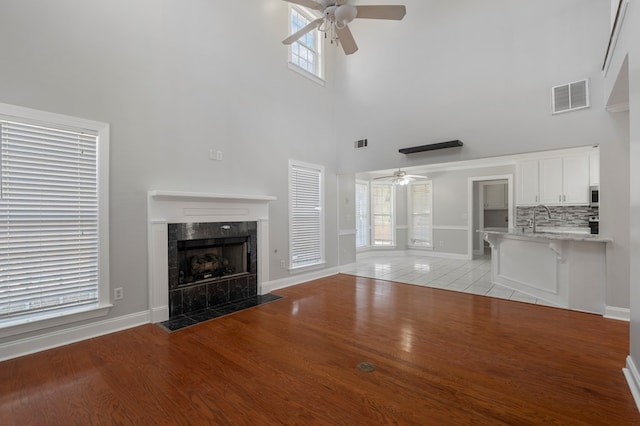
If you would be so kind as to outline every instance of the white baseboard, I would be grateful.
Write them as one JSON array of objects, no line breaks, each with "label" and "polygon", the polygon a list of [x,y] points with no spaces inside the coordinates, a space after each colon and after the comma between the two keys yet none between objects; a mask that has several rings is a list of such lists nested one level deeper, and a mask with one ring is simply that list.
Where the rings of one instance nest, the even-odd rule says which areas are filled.
[{"label": "white baseboard", "polygon": [[348,270],[355,268],[357,265],[356,261],[352,263],[343,265],[341,265],[337,268],[339,271],[341,273]]},{"label": "white baseboard", "polygon": [[469,260],[469,256],[466,254],[460,254],[417,249],[398,250],[392,249],[382,250],[384,249],[377,249],[357,253],[357,258],[361,259],[383,255],[386,256],[397,257],[401,257],[409,255],[414,255],[449,259],[460,260]]},{"label": "white baseboard", "polygon": [[431,257],[450,259],[459,260],[469,260],[469,256],[466,254],[461,254],[444,252],[410,249],[405,251],[405,254],[414,255],[419,255]]},{"label": "white baseboard", "polygon": [[0,361],[11,359],[53,348],[104,335],[145,324],[150,323],[150,315],[148,311],[132,314],[65,329],[42,334],[37,336],[21,339],[0,344]]},{"label": "white baseboard", "polygon": [[159,306],[161,307],[152,308],[150,311],[150,322],[153,323],[157,323],[165,321],[169,319],[169,307],[167,306]]},{"label": "white baseboard", "polygon": [[284,288],[325,277],[338,274],[350,265],[343,265],[343,266],[324,269],[296,275],[280,279],[262,283],[262,293],[265,294],[269,293],[275,290]]},{"label": "white baseboard", "polygon": [[622,308],[607,306],[605,306],[605,311],[603,317],[611,319],[626,321],[630,321],[630,309],[626,308]]},{"label": "white baseboard", "polygon": [[640,411],[640,376],[631,356],[629,355],[626,359],[626,368],[622,369],[635,402]]},{"label": "white baseboard", "polygon": [[359,259],[373,257],[382,255],[387,256],[405,256],[405,250],[399,250],[392,248],[388,248],[384,249],[376,248],[377,249],[372,249],[361,251],[356,252],[356,258]]}]

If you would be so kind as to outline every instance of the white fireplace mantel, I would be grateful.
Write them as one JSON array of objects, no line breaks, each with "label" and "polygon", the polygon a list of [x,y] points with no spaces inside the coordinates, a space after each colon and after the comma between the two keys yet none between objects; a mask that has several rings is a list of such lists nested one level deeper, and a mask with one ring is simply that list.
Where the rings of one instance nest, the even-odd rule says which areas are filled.
[{"label": "white fireplace mantel", "polygon": [[233,200],[260,201],[275,201],[276,197],[272,196],[256,195],[232,194],[203,193],[191,192],[167,191],[157,190],[149,191],[149,196],[155,199],[189,199],[212,200]]},{"label": "white fireplace mantel", "polygon": [[150,190],[147,199],[148,225],[148,254],[149,298],[151,322],[155,323],[167,320],[169,316],[168,297],[168,223],[224,222],[257,221],[258,249],[258,294],[262,294],[262,283],[269,275],[268,225],[269,215],[269,202],[277,200],[274,196],[234,194],[224,194]]}]

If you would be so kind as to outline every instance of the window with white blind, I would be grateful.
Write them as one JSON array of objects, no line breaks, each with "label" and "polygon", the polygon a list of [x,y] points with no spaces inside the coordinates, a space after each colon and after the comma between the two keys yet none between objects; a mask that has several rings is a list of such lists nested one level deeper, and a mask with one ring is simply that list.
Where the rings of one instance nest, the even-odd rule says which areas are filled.
[{"label": "window with white blind", "polygon": [[105,206],[106,166],[105,154],[108,144],[108,125],[22,108],[0,104],[0,328],[9,327],[102,308],[108,303],[108,268]]},{"label": "window with white blind", "polygon": [[373,246],[391,246],[395,245],[395,228],[394,205],[394,188],[392,183],[373,183],[371,186],[371,206],[372,236]]},{"label": "window with white blind", "polygon": [[370,220],[369,215],[369,186],[368,182],[357,181],[356,184],[356,192],[355,196],[356,202],[356,248],[369,247]]},{"label": "window with white blind", "polygon": [[324,202],[323,191],[324,167],[295,161],[289,161],[289,204],[290,226],[290,255],[289,264],[291,269],[317,265],[324,263],[324,240],[323,236],[324,220]]},{"label": "window with white blind", "polygon": [[408,198],[409,206],[409,245],[416,247],[432,247],[432,181],[416,183],[410,183],[408,188],[409,194]]}]

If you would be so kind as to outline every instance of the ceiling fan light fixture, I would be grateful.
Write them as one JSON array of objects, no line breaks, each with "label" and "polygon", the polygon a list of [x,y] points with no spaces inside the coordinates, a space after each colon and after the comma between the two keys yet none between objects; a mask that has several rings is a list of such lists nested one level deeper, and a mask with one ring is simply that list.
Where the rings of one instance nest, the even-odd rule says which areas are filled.
[{"label": "ceiling fan light fixture", "polygon": [[393,184],[396,185],[404,186],[409,184],[410,183],[412,179],[406,176],[401,176],[403,177],[395,177],[392,181]]},{"label": "ceiling fan light fixture", "polygon": [[355,19],[357,15],[357,8],[354,6],[345,4],[337,7],[334,12],[335,20],[337,25],[342,28]]}]

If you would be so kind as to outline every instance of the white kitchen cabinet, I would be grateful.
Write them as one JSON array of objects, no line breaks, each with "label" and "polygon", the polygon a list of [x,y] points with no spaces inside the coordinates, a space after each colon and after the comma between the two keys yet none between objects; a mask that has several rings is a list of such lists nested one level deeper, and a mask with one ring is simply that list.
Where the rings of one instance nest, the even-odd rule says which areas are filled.
[{"label": "white kitchen cabinet", "polygon": [[489,210],[506,209],[508,208],[507,185],[502,183],[488,183],[484,185],[484,209]]},{"label": "white kitchen cabinet", "polygon": [[600,177],[600,157],[599,148],[594,148],[589,154],[589,160],[590,186],[599,186],[600,182],[599,183]]},{"label": "white kitchen cabinet", "polygon": [[586,153],[560,157],[546,158],[538,160],[529,160],[518,163],[517,202],[521,206],[541,204],[550,205],[589,205],[590,167],[590,156]]},{"label": "white kitchen cabinet", "polygon": [[540,188],[539,199],[541,204],[550,205],[562,203],[563,189],[563,159],[561,158],[540,159],[539,164],[540,181],[539,188]]},{"label": "white kitchen cabinet", "polygon": [[590,161],[588,155],[577,155],[575,156],[563,157],[563,185],[562,204],[581,205],[588,205],[590,200],[589,195],[590,169]]},{"label": "white kitchen cabinet", "polygon": [[539,204],[539,160],[527,160],[516,163],[516,204],[521,206],[534,205]]}]

